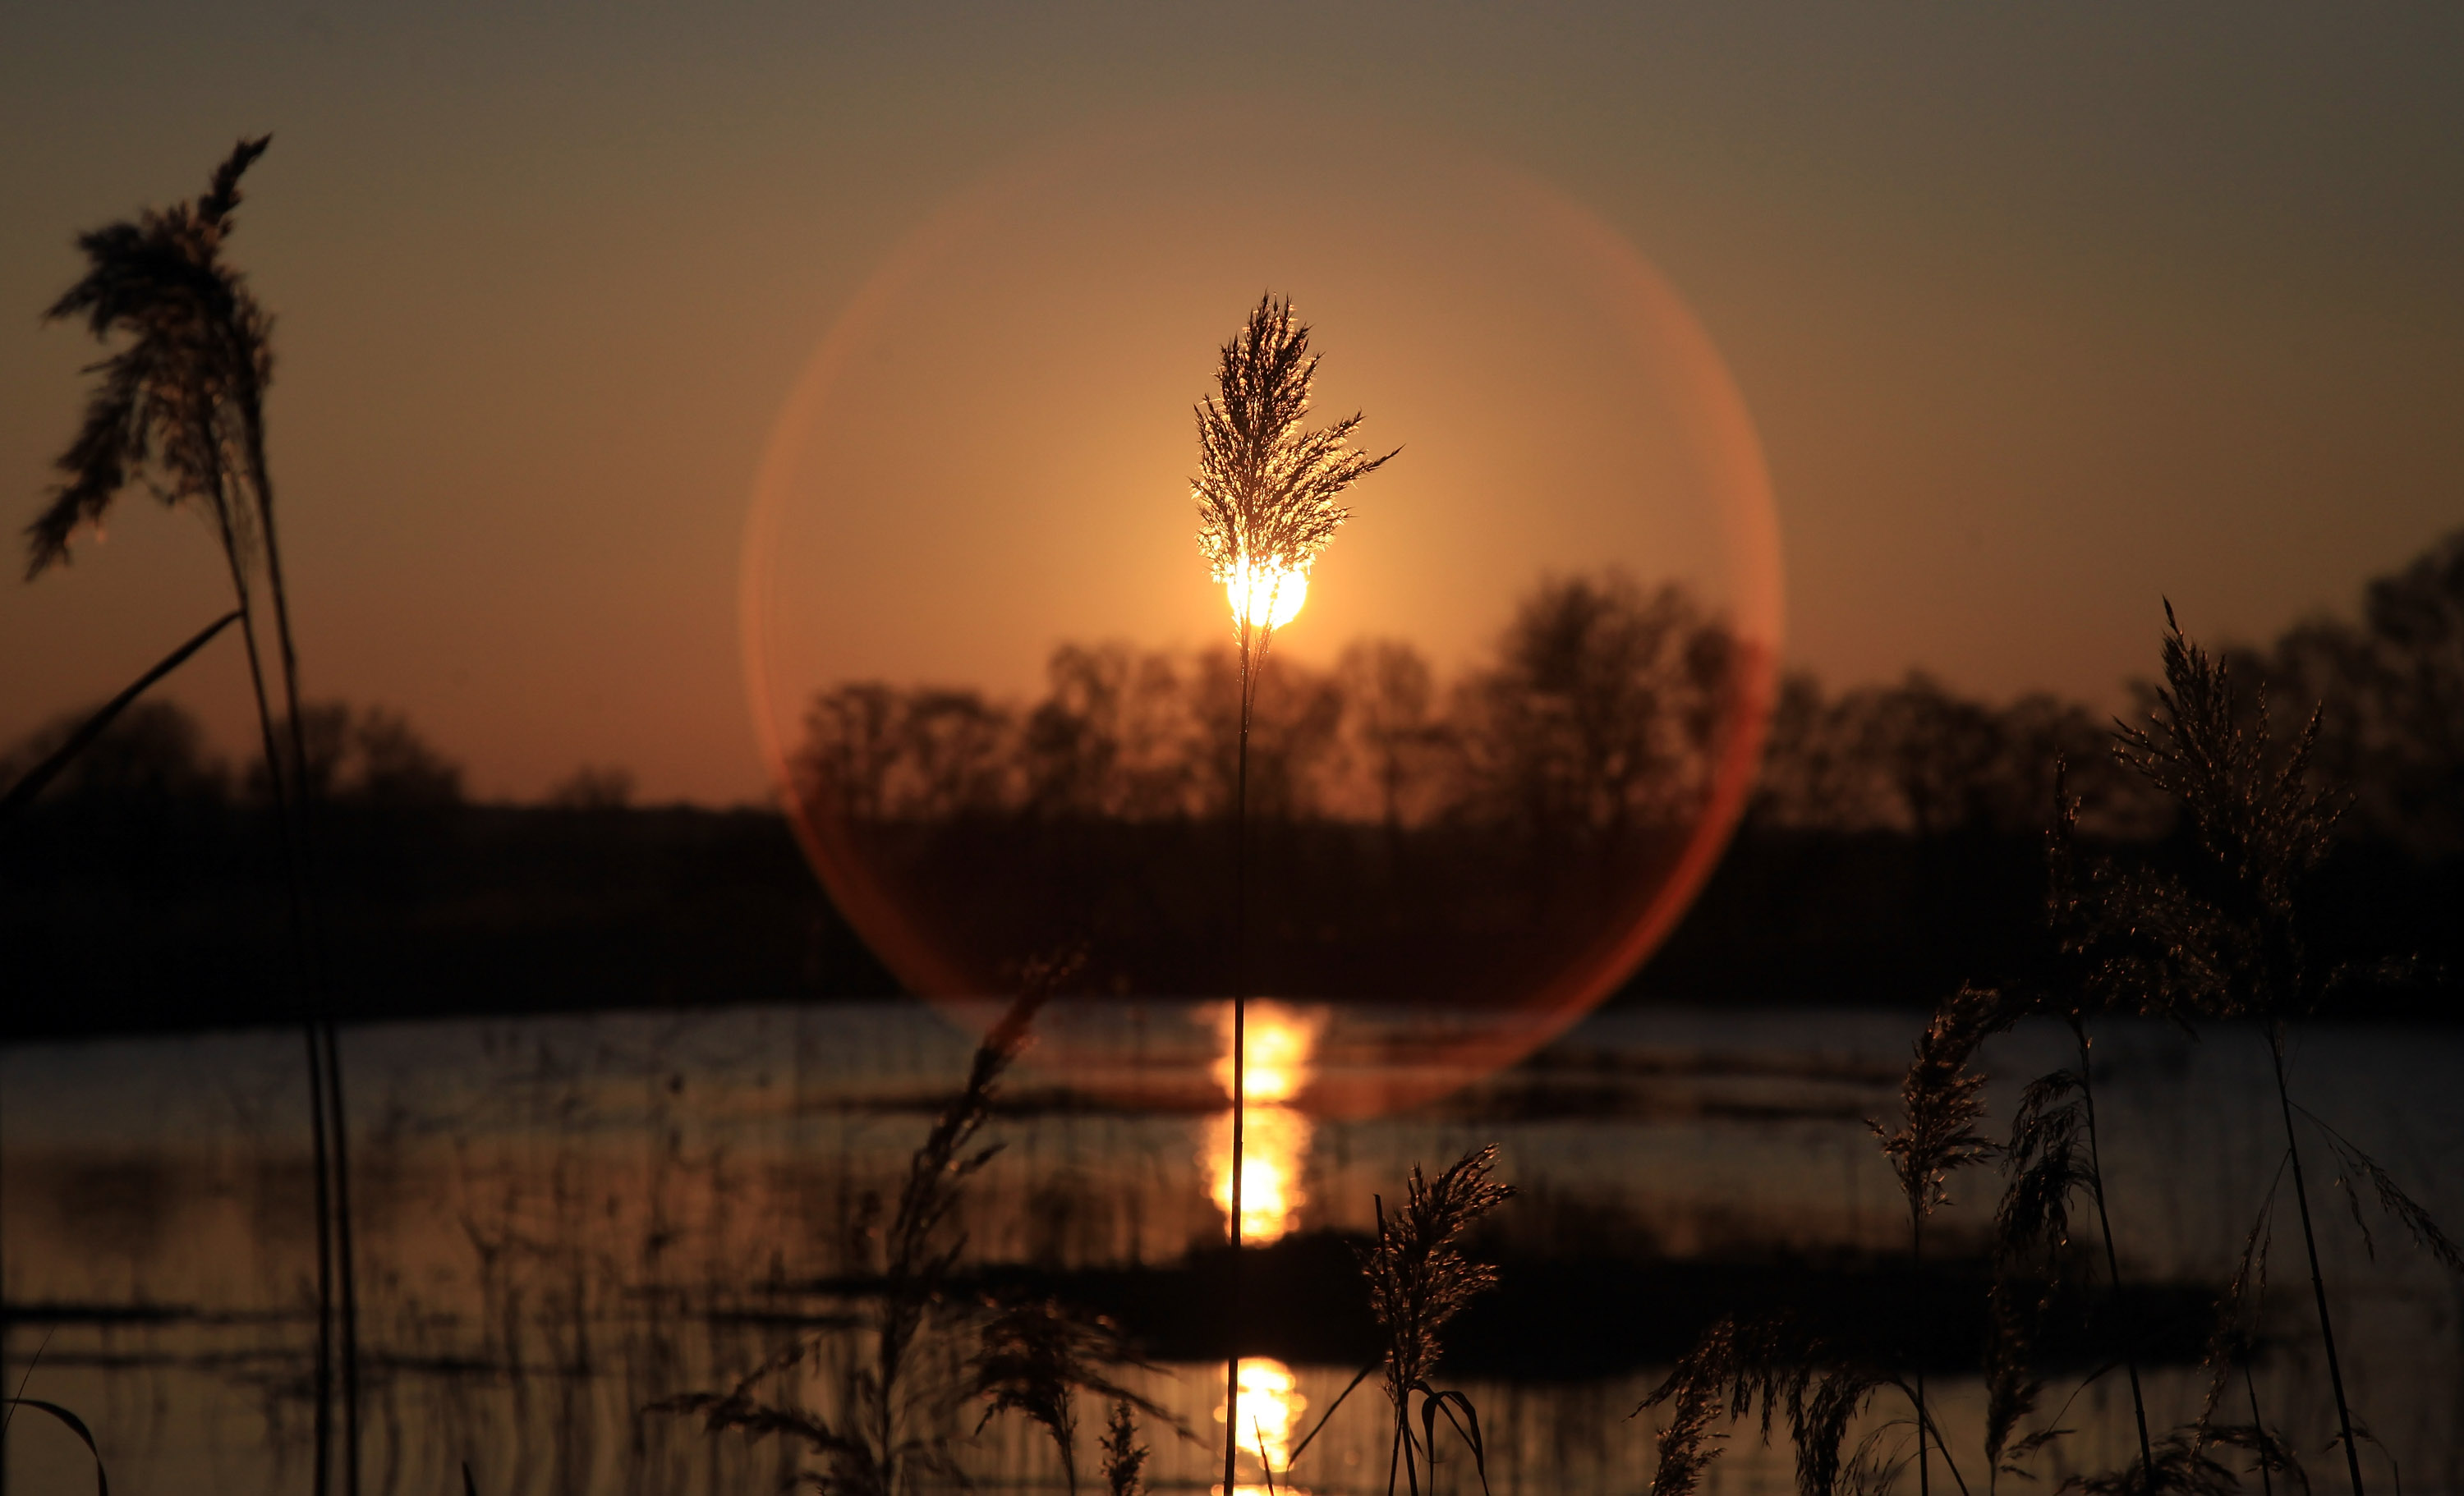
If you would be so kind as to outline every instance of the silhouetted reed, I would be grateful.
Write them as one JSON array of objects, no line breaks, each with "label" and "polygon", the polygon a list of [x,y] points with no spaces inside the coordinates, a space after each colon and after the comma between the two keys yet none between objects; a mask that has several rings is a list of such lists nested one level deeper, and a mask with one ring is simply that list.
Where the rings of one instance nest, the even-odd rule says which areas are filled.
[{"label": "silhouetted reed", "polygon": [[[1229,1241],[1236,1253],[1241,1246],[1245,1107],[1247,813],[1250,727],[1260,678],[1287,593],[1296,612],[1315,558],[1349,516],[1339,495],[1397,454],[1372,457],[1351,447],[1350,436],[1363,419],[1358,413],[1316,431],[1302,427],[1319,357],[1309,352],[1309,327],[1294,319],[1290,303],[1267,294],[1220,352],[1216,392],[1196,407],[1200,470],[1190,485],[1200,521],[1196,540],[1215,581],[1228,587],[1240,662],[1238,742],[1234,802],[1234,904],[1230,982],[1234,1007]],[[1239,1355],[1227,1357],[1223,1491],[1231,1496],[1239,1438]]]},{"label": "silhouetted reed", "polygon": [[[2323,970],[2309,955],[2300,889],[2323,858],[2345,796],[2309,780],[2321,716],[2316,709],[2283,753],[2274,749],[2263,687],[2255,712],[2245,721],[2226,665],[2186,638],[2167,603],[2163,674],[2147,722],[2121,729],[2118,757],[2178,808],[2194,854],[2183,869],[2142,869],[2110,877],[2096,917],[2157,1004],[2185,1015],[2255,1020],[2266,1038],[2323,1353],[2351,1489],[2365,1491],[2358,1442],[2367,1436],[2351,1409],[2319,1254],[2296,1113],[2316,1126],[2337,1164],[2356,1225],[2365,1233],[2357,1189],[2366,1179],[2381,1205],[2444,1266],[2464,1272],[2464,1261],[2428,1214],[2375,1161],[2290,1096],[2288,1026],[2369,973],[2347,966]],[[2267,1237],[2253,1238],[2263,1261]]]},{"label": "silhouetted reed", "polygon": [[[1911,1257],[1921,1260],[1924,1217],[1943,1199],[1947,1172],[1992,1151],[1971,1129],[1981,1113],[1981,1077],[1966,1067],[1979,1042],[2023,1016],[2052,1017],[2068,1028],[2077,1063],[2024,1087],[2001,1155],[2008,1183],[1996,1212],[1985,1438],[1990,1481],[2013,1472],[2063,1431],[2051,1426],[2021,1436],[2043,1393],[2031,1365],[2043,1316],[2067,1271],[2075,1200],[2094,1206],[2107,1303],[2119,1305],[2123,1286],[2101,1141],[2091,1023],[2101,1012],[2135,1012],[2192,1026],[2199,1019],[2250,1018],[2264,1023],[2286,1144],[2279,1175],[2292,1177],[2339,1432],[2354,1491],[2363,1490],[2357,1441],[2367,1438],[2346,1400],[2295,1125],[2297,1111],[2320,1132],[2365,1246],[2372,1245],[2359,1201],[2362,1186],[2441,1265],[2464,1273],[2464,1256],[2379,1163],[2289,1095],[2287,1025],[2363,975],[2350,967],[2323,972],[2308,958],[2299,887],[2323,857],[2343,796],[2308,782],[2317,715],[2281,755],[2271,748],[2264,699],[2252,718],[2239,711],[2226,668],[2185,638],[2168,606],[2162,684],[2148,723],[2119,730],[2115,758],[2177,810],[2193,855],[2184,867],[2120,866],[2079,850],[2079,803],[2068,794],[2062,758],[2055,757],[2055,816],[2047,840],[2047,913],[2056,951],[2046,972],[2002,997],[1967,988],[1933,1018],[1903,1091],[1904,1120],[1884,1145],[1911,1208]],[[2116,1364],[2128,1377],[2139,1456],[2126,1470],[2079,1478],[2079,1488],[2098,1493],[2226,1490],[2239,1481],[2211,1451],[2240,1450],[2271,1488],[2277,1472],[2301,1478],[2290,1444],[2265,1424],[2250,1367],[2277,1191],[2271,1186],[2216,1312],[2207,1358],[2211,1384],[2196,1420],[2159,1437],[2152,1434],[2135,1345],[2126,1337]],[[2245,1423],[2225,1411],[2236,1373],[2250,1416]],[[1927,1479],[1927,1450],[1919,1444],[1920,1488]],[[1921,1375],[1914,1392],[1926,1429]]]},{"label": "silhouetted reed", "polygon": [[1869,1430],[1854,1450],[1847,1449],[1847,1435],[1881,1387],[1896,1385],[1917,1397],[1906,1383],[1880,1368],[1846,1358],[1787,1315],[1774,1315],[1743,1322],[1723,1316],[1635,1412],[1667,1404],[1672,1412],[1658,1440],[1652,1496],[1691,1496],[1719,1452],[1720,1421],[1741,1422],[1761,1409],[1760,1431],[1766,1442],[1783,1417],[1794,1450],[1795,1480],[1800,1496],[1882,1490],[1906,1459],[1884,1448],[1898,1425],[1887,1421]]},{"label": "silhouetted reed", "polygon": [[[664,1398],[645,1410],[699,1416],[706,1430],[800,1438],[826,1467],[805,1475],[819,1490],[838,1496],[898,1496],[924,1482],[963,1483],[951,1444],[950,1419],[970,1397],[986,1403],[979,1428],[1003,1411],[1020,1412],[1047,1431],[1075,1490],[1076,1396],[1086,1392],[1169,1420],[1166,1411],[1113,1380],[1111,1368],[1134,1363],[1110,1324],[1044,1300],[1003,1306],[955,1302],[948,1281],[968,1242],[951,1227],[968,1184],[1000,1152],[1000,1144],[979,1145],[998,1081],[1026,1046],[1034,1016],[1075,967],[1074,960],[1036,962],[1024,975],[1023,991],[978,1045],[962,1088],[912,1156],[894,1207],[879,1227],[875,1307],[866,1326],[870,1353],[847,1362],[833,1409],[810,1408],[781,1400],[763,1385],[818,1360],[836,1332],[825,1331],[801,1338],[742,1375],[729,1389]],[[1136,1467],[1118,1414],[1107,1443],[1108,1480],[1123,1467],[1133,1485]],[[860,1243],[873,1240],[882,1201],[869,1196],[854,1234]]]},{"label": "silhouetted reed", "polygon": [[82,753],[100,737],[137,698],[243,615],[234,609],[202,629],[81,722],[55,750],[22,773],[0,798],[0,828],[30,803]]},{"label": "silhouetted reed", "polygon": [[31,1408],[43,1413],[67,1428],[87,1449],[94,1462],[98,1496],[109,1496],[107,1473],[96,1438],[83,1419],[65,1406],[49,1400],[22,1397],[22,1387],[18,1396],[0,1398],[0,1404],[9,1410],[9,1418],[13,1419],[14,1410],[20,1407]]},{"label": "silhouetted reed", "polygon": [[[1077,1395],[1084,1393],[1111,1399],[1115,1416],[1107,1441],[1116,1442],[1134,1439],[1133,1407],[1168,1421],[1171,1416],[1156,1403],[1117,1384],[1108,1369],[1138,1364],[1109,1321],[1080,1314],[1050,1299],[1001,1307],[980,1326],[978,1353],[970,1370],[971,1391],[985,1402],[978,1432],[1002,1412],[1018,1411],[1045,1429],[1053,1441],[1070,1492],[1077,1491],[1075,1450]],[[1132,1477],[1145,1455],[1125,1443],[1115,1451],[1108,1441],[1108,1483],[1113,1480],[1112,1464],[1129,1460]]]},{"label": "silhouetted reed", "polygon": [[1131,1401],[1123,1398],[1113,1401],[1105,1438],[1101,1446],[1108,1496],[1145,1496],[1143,1469],[1150,1453],[1147,1447],[1137,1441],[1137,1428]]},{"label": "silhouetted reed", "polygon": [[[2037,1078],[2023,1089],[2001,1160],[2008,1184],[1995,1217],[1995,1338],[1988,1359],[1992,1391],[1986,1450],[1993,1476],[2006,1469],[2004,1443],[2034,1401],[2035,1385],[2025,1368],[2034,1325],[2064,1271],[2072,1196],[2083,1190],[2096,1212],[2110,1303],[2119,1303],[2123,1287],[2104,1171],[2096,1106],[2090,1017],[2112,1009],[2152,1011],[2158,1005],[2134,991],[2125,966],[2100,957],[2093,923],[2085,913],[2078,838],[2079,803],[2069,794],[2066,759],[2057,752],[2054,761],[2054,817],[2046,838],[2047,922],[2056,948],[2047,979],[2025,989],[2011,1013],[2053,1018],[2068,1027],[2077,1066]],[[2131,1397],[2143,1480],[2153,1481],[2156,1468],[2137,1351],[2125,1343],[2122,1355]],[[2027,1453],[2050,1433],[2023,1439],[2012,1454]]]},{"label": "silhouetted reed", "polygon": [[[1485,1490],[1485,1453],[1475,1406],[1463,1392],[1439,1390],[1431,1380],[1442,1356],[1441,1330],[1474,1296],[1496,1283],[1495,1269],[1465,1256],[1459,1243],[1471,1226],[1515,1192],[1490,1178],[1498,1150],[1492,1145],[1470,1152],[1431,1181],[1415,1164],[1401,1207],[1390,1214],[1378,1199],[1376,1239],[1360,1253],[1372,1312],[1385,1331],[1384,1389],[1395,1418],[1388,1486],[1394,1488],[1397,1462],[1413,1495],[1419,1496],[1420,1465],[1436,1461],[1436,1419],[1442,1416],[1470,1450]],[[1411,1428],[1413,1399],[1419,1397],[1422,1428],[1417,1439]]]},{"label": "silhouetted reed", "polygon": [[[348,1195],[348,1164],[337,1042],[322,1001],[308,805],[297,655],[290,623],[265,433],[264,393],[272,379],[271,318],[221,253],[242,197],[240,180],[271,138],[242,139],[215,171],[203,197],[78,235],[88,271],[46,311],[47,319],[81,319],[97,340],[128,340],[100,364],[77,434],[56,465],[64,477],[29,529],[29,580],[69,560],[72,539],[82,526],[99,527],[120,492],[143,479],[168,506],[194,505],[214,528],[237,603],[270,786],[283,835],[289,901],[308,1053],[318,1219],[317,1490],[327,1488],[338,1276],[345,1482],[358,1490],[357,1314]],[[260,574],[273,603],[291,759],[285,764],[256,625],[256,588]]]},{"label": "silhouetted reed", "polygon": [[[1984,1077],[1970,1063],[1985,1039],[2010,1025],[2011,1006],[1998,991],[1965,985],[1936,1012],[1920,1040],[1901,1090],[1902,1115],[1895,1130],[1869,1121],[1899,1183],[1909,1213],[1910,1268],[1921,1271],[1924,1259],[1924,1224],[1935,1209],[1949,1200],[1948,1180],[1954,1172],[1989,1157],[1992,1145],[1974,1130],[1984,1113]],[[1918,1368],[1909,1389],[1918,1427],[1917,1461],[1921,1494],[1930,1489],[1929,1441],[1950,1458],[1926,1412],[1924,1372]]]}]

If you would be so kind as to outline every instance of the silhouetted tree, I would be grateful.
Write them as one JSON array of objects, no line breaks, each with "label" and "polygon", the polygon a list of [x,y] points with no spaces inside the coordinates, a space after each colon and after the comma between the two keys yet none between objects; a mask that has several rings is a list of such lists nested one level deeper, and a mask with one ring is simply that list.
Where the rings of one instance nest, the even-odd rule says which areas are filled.
[{"label": "silhouetted tree", "polygon": [[1725,634],[1685,593],[1672,584],[1647,594],[1628,577],[1613,572],[1598,578],[1550,578],[1520,605],[1501,639],[1498,665],[1458,687],[1454,714],[1470,814],[1518,825],[1542,837],[1597,836],[1614,845],[1639,825],[1675,824],[1690,814],[1708,781],[1709,751],[1726,705]]},{"label": "silhouetted tree", "polygon": [[[418,809],[456,804],[462,800],[461,769],[421,737],[405,716],[381,707],[356,709],[341,701],[308,704],[297,736],[305,750],[297,782],[322,801]],[[254,766],[249,777],[249,789],[259,796],[269,793],[262,766]]]},{"label": "silhouetted tree", "polygon": [[634,789],[633,776],[629,770],[613,765],[584,765],[550,789],[544,803],[555,808],[582,811],[603,811],[623,809],[630,803]]},{"label": "silhouetted tree", "polygon": [[1425,660],[1406,642],[1381,639],[1358,642],[1344,650],[1337,671],[1348,733],[1374,799],[1378,818],[1391,832],[1424,818],[1432,809],[1424,787],[1441,772],[1439,760],[1451,737],[1444,724],[1432,715],[1437,702],[1432,673]]},{"label": "silhouetted tree", "polygon": [[1839,831],[1892,830],[1923,838],[1979,834],[2035,836],[2050,795],[2056,759],[2066,758],[2075,767],[2072,781],[2086,825],[2102,835],[2145,836],[2163,824],[2157,800],[2115,767],[2104,750],[2108,730],[2087,708],[2038,693],[2000,707],[1958,695],[1921,671],[1893,687],[1859,689],[1829,698],[1812,677],[1796,673],[1784,682],[1774,711],[1752,814],[1760,825]]},{"label": "silhouetted tree", "polygon": [[1047,661],[1048,694],[1024,716],[1025,802],[1038,816],[1103,816],[1141,821],[1190,814],[1199,773],[1195,715],[1183,664],[1163,653],[1139,653],[1120,644],[1092,647],[1065,644],[1056,648]]},{"label": "silhouetted tree", "polygon": [[[2367,584],[2361,620],[2311,619],[2288,630],[2271,648],[2227,650],[2226,663],[2246,680],[2264,683],[2275,741],[2291,742],[2314,712],[2320,718],[2313,758],[2322,773],[2352,786],[2354,801],[2345,820],[2345,832],[2386,840],[2430,857],[2464,853],[2464,529],[2438,541],[2404,568]],[[2255,712],[2259,698],[2247,697],[2241,709]]]}]

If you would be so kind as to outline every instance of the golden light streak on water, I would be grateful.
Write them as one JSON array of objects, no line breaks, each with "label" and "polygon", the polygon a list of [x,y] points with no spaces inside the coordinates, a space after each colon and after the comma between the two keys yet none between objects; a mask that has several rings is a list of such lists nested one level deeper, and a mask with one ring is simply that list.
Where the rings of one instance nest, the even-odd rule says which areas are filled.
[{"label": "golden light streak on water", "polygon": [[[1298,1390],[1298,1377],[1286,1363],[1267,1357],[1243,1358],[1239,1374],[1240,1444],[1246,1463],[1256,1465],[1263,1456],[1274,1477],[1272,1487],[1280,1496],[1309,1496],[1306,1489],[1290,1485],[1284,1478],[1308,1400]],[[1266,1496],[1267,1485],[1237,1484],[1234,1496]],[[1213,1416],[1219,1423],[1224,1420],[1224,1409],[1218,1405]],[[1210,1485],[1211,1496],[1222,1496],[1221,1484]]]},{"label": "golden light streak on water", "polygon": [[[1270,1243],[1296,1229],[1303,1199],[1299,1186],[1300,1160],[1307,1152],[1312,1131],[1309,1119],[1289,1108],[1250,1106],[1243,1143],[1241,1239],[1244,1245]],[[1210,1121],[1206,1146],[1213,1198],[1218,1209],[1228,1215],[1231,1202],[1230,1177],[1231,1120],[1228,1111]]]},{"label": "golden light streak on water", "polygon": [[[1301,1169],[1312,1134],[1309,1119],[1290,1104],[1311,1079],[1313,1054],[1327,1020],[1324,1013],[1264,999],[1248,1003],[1245,1085],[1247,1097],[1243,1155],[1241,1240],[1252,1244],[1273,1242],[1296,1229],[1304,1199],[1300,1187]],[[1230,1214],[1232,1117],[1228,1110],[1210,1121],[1202,1147],[1211,1196],[1220,1211]],[[1215,1078],[1228,1100],[1233,1089],[1232,1042],[1233,1013],[1228,1002],[1219,1011],[1220,1057],[1214,1064]]]}]

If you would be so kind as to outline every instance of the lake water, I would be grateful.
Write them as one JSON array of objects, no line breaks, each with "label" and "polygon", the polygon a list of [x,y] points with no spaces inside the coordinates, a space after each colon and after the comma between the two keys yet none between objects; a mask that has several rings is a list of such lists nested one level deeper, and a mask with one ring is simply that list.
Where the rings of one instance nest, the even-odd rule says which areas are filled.
[{"label": "lake water", "polygon": [[[818,1348],[783,1388],[826,1413],[857,1341],[866,1194],[889,1192],[965,1070],[973,1038],[921,1004],[882,1003],[368,1027],[345,1033],[362,1300],[365,1489],[389,1492],[480,1493],[774,1490],[809,1463],[800,1450],[644,1409],[676,1394],[722,1387],[803,1335]],[[2,1059],[8,1376],[91,1423],[120,1492],[307,1489],[314,1282],[301,1041],[290,1031],[15,1045]],[[1632,1260],[1639,1282],[1686,1284],[1685,1265],[1879,1261],[1904,1248],[1906,1215],[1862,1119],[1888,1115],[1919,1019],[1910,1013],[1644,1011],[1596,1014],[1522,1065],[1395,1114],[1333,1120],[1277,1106],[1330,1041],[1326,1014],[1260,1005],[1266,1050],[1254,1042],[1249,1235],[1367,1230],[1416,1161],[1435,1168],[1489,1142],[1518,1190],[1485,1239],[1513,1272],[1547,1279],[1555,1261]],[[1050,1013],[1046,1045],[1010,1076],[986,1136],[1005,1145],[963,1197],[964,1268],[1166,1268],[1222,1237],[1217,1012],[1155,1003]],[[2284,1150],[2259,1036],[2114,1023],[2098,1030],[2100,1098],[2124,1276],[2211,1288],[2227,1278]],[[2304,1147],[2348,1391],[2378,1441],[2368,1465],[2412,1491],[2464,1487],[2464,1297],[2372,1205],[2365,1246],[2322,1148]],[[1657,1413],[1629,1417],[1666,1369],[1567,1337],[1563,1353],[1452,1378],[1480,1407],[1497,1492],[1641,1492],[1649,1487]],[[2296,1094],[2378,1157],[2443,1221],[2464,1225],[2464,1030],[2317,1026],[2297,1036]],[[2296,1440],[2322,1490],[2343,1483],[2289,1186],[2277,1221],[2263,1353],[2247,1393]],[[1149,1429],[1155,1488],[1203,1491],[1218,1478],[1221,1366],[1184,1360],[1124,1375],[1209,1442]],[[2136,1441],[2120,1375],[2050,1376],[2044,1412],[2075,1431],[2035,1466],[2047,1490],[2072,1470],[2118,1467]],[[1316,1493],[1384,1489],[1390,1427],[1373,1383],[1345,1404],[1277,1487]],[[956,1412],[951,1448],[980,1489],[1062,1489],[1062,1471],[1039,1430]],[[1315,1420],[1358,1366],[1263,1362],[1243,1417],[1276,1452]],[[10,1427],[11,1476],[19,1490],[82,1489],[92,1468],[67,1432],[29,1415]],[[1998,1128],[2023,1081],[2067,1062],[2067,1033],[2026,1028],[1988,1049]],[[1740,1427],[1705,1484],[1721,1491],[1793,1489],[1789,1456]],[[1982,1493],[1980,1384],[1940,1374],[1930,1383],[1969,1488]],[[1952,1255],[1978,1239],[1997,1185],[1990,1170],[1961,1177],[1932,1248]],[[2160,1426],[2193,1416],[2206,1376],[2178,1356],[2145,1378]],[[1446,1492],[1478,1488],[1466,1460],[1438,1470]],[[1867,1425],[1904,1419],[1904,1403],[1884,1392]],[[1082,1412],[1082,1472],[1104,1413]]]}]

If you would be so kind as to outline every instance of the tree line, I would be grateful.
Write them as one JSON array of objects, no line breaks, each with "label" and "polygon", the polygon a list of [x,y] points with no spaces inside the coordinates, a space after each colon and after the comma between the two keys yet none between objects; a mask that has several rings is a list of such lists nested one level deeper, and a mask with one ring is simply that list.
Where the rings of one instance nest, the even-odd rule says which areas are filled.
[{"label": "tree line", "polygon": [[[1683,822],[1701,801],[1735,702],[1734,640],[1718,617],[1678,586],[1646,587],[1616,574],[1545,579],[1519,605],[1487,664],[1443,690],[1427,660],[1407,642],[1380,639],[1353,644],[1330,669],[1280,659],[1251,724],[1251,815],[1273,819],[1325,819],[1419,828],[1457,819],[1604,832]],[[1227,814],[1233,786],[1238,667],[1228,647],[1184,652],[1064,643],[1048,657],[1045,695],[1024,705],[998,701],[974,689],[849,681],[816,694],[792,768],[802,796],[857,822],[927,822],[985,817],[1199,822]]]},{"label": "tree line", "polygon": [[[1735,705],[1737,643],[1714,611],[1677,585],[1647,588],[1617,573],[1544,579],[1519,605],[1486,661],[1447,686],[1408,642],[1354,643],[1328,670],[1280,660],[1252,731],[1253,814],[1419,827],[1462,822],[1598,831],[1683,822],[1700,803]],[[801,796],[857,822],[929,822],[993,817],[1193,822],[1222,814],[1229,803],[1235,683],[1228,647],[1180,653],[1066,643],[1052,651],[1041,698],[1010,704],[970,688],[852,681],[816,693],[792,767]],[[2165,836],[2174,808],[2113,761],[2114,719],[2083,704],[2038,692],[2001,704],[1964,694],[1918,671],[1897,683],[1832,692],[1805,672],[1785,676],[1776,694],[1748,825],[1774,830],[1943,837],[2035,835],[2046,826],[2059,760],[2088,834],[2129,842]],[[2305,620],[2271,645],[2227,651],[2249,727],[2266,713],[2277,744],[2295,743],[2314,711],[2321,716],[2313,762],[2352,795],[2340,831],[2439,857],[2464,849],[2464,530],[2368,587],[2361,617]],[[2143,708],[2154,687],[2133,687]]]},{"label": "tree line", "polygon": [[[1732,640],[1714,613],[1678,587],[1645,588],[1616,576],[1548,579],[1523,602],[1485,665],[1447,687],[1415,648],[1393,639],[1355,643],[1326,670],[1285,658],[1258,706],[1252,788],[1262,814],[1419,827],[1463,817],[1599,826],[1674,817],[1701,795],[1732,690]],[[1228,649],[1178,653],[1065,643],[1048,659],[1046,692],[1032,703],[1002,703],[974,689],[852,682],[816,693],[794,767],[802,787],[857,819],[921,820],[1007,814],[1142,821],[1209,818],[1228,804],[1230,713],[1237,707]],[[1961,693],[1919,671],[1894,684],[1832,691],[1802,671],[1781,680],[1748,823],[1767,829],[1939,836],[2035,834],[2044,826],[2058,755],[2088,832],[2124,841],[2162,836],[2171,810],[2111,762],[2112,719],[2083,704],[2038,693],[1999,704]],[[2321,715],[2313,763],[2352,797],[2339,831],[2434,857],[2464,851],[2464,530],[2367,586],[2359,617],[2307,619],[2270,644],[2222,651],[2250,726],[2265,712],[2275,743],[2292,743],[2314,710]],[[261,766],[233,774],[190,712],[163,698],[138,703],[89,749],[45,799],[78,802],[263,798]],[[309,772],[321,792],[346,803],[438,807],[463,799],[463,769],[398,711],[325,701],[302,709]],[[550,804],[612,809],[631,796],[622,770],[584,769],[548,792]],[[0,784],[45,758],[85,715],[65,715],[0,754]]]}]

